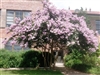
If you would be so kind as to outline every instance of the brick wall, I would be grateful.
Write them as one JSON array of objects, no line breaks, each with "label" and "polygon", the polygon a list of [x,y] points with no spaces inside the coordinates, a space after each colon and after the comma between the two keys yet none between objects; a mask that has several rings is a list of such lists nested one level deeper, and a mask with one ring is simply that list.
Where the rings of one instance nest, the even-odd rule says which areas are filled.
[{"label": "brick wall", "polygon": [[96,20],[100,20],[100,15],[89,15],[90,25],[91,25],[91,29],[96,30]]},{"label": "brick wall", "polygon": [[41,0],[35,0],[31,1],[23,0],[16,0],[18,1],[14,0],[6,0],[8,1],[4,0],[3,1],[2,3],[1,1],[1,7],[0,8],[5,9],[19,10],[30,10],[34,12],[38,11],[37,10],[42,8],[42,5]]},{"label": "brick wall", "polygon": [[28,10],[33,12],[34,13],[38,10],[43,8],[42,2],[41,1],[43,0],[0,0],[0,7],[1,11],[0,20],[0,48],[4,48],[4,45],[2,43],[3,39],[7,37],[10,37],[10,34],[6,34],[6,11],[9,10]]}]

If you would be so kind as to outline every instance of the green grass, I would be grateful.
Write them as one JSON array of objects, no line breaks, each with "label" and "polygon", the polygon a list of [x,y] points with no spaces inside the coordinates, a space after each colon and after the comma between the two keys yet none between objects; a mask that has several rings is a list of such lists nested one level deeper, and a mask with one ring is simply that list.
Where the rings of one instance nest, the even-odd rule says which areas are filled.
[{"label": "green grass", "polygon": [[0,70],[0,75],[62,75],[64,74],[60,74],[62,73],[58,71],[46,70]]}]

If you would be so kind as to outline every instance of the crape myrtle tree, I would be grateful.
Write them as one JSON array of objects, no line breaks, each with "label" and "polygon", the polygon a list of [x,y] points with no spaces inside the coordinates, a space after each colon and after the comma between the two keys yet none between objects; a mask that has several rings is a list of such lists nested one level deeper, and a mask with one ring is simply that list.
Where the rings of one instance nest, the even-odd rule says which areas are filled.
[{"label": "crape myrtle tree", "polygon": [[88,27],[91,28],[90,21],[90,17],[89,17],[87,9],[84,10],[81,6],[81,9],[75,9],[79,11],[75,13],[79,16],[84,16],[86,19],[85,20]]},{"label": "crape myrtle tree", "polygon": [[[35,14],[31,14],[31,15],[27,17],[22,20],[21,20],[18,18],[15,19],[15,24],[11,25],[7,30],[9,31],[7,32],[12,34],[10,38],[9,38],[4,41],[5,45],[8,40],[12,40],[11,43],[13,46],[16,43],[20,44],[21,47],[30,47],[28,48],[34,47],[38,49],[39,48],[44,51],[48,51],[49,52],[54,56],[53,51],[54,53],[54,50],[68,50],[67,48],[74,45],[81,49],[82,50],[84,50],[88,52],[95,52],[97,50],[98,46],[98,37],[97,32],[93,32],[95,31],[89,29],[86,24],[85,19],[86,18],[82,16],[80,17],[76,16],[78,15],[73,15],[71,12],[64,9],[58,9],[51,4],[52,3],[47,2],[43,2],[43,6],[44,6],[42,10],[38,10]],[[52,56],[51,58],[50,65],[52,65]],[[67,52],[69,51],[65,51]]]}]

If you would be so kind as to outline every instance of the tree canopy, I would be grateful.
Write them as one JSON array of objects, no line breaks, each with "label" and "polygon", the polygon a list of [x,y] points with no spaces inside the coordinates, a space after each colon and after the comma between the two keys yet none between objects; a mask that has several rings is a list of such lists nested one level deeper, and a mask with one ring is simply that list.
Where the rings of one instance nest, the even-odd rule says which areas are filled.
[{"label": "tree canopy", "polygon": [[[8,29],[8,33],[12,33],[11,37],[5,40],[4,43],[6,44],[7,41],[11,39],[12,40],[11,43],[12,45],[16,43],[20,44],[21,47],[32,47],[32,44],[35,48],[42,47],[46,47],[46,45],[49,45],[48,51],[51,46],[53,51],[53,48],[57,47],[61,48],[63,45],[67,47],[69,46],[73,46],[74,45],[83,50],[94,52],[97,50],[99,42],[98,41],[98,36],[97,32],[94,31],[89,29],[85,21],[85,17],[82,16],[80,17],[76,15],[73,15],[71,11],[63,9],[58,9],[50,3],[48,2],[43,2],[43,6],[44,6],[42,10],[38,10],[35,14],[29,14],[31,15],[27,17],[22,20],[21,20],[18,18],[15,19],[15,24],[11,25]],[[36,45],[33,45],[34,44]]]}]

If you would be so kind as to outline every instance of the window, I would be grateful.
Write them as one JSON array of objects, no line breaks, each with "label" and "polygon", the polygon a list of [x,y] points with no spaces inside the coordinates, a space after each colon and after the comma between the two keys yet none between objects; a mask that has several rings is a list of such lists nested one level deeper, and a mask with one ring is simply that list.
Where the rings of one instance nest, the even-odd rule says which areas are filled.
[{"label": "window", "polygon": [[[1,8],[0,10],[0,19],[1,19]],[[0,21],[1,21],[1,20],[0,20]]]},{"label": "window", "polygon": [[14,10],[16,11],[11,10],[7,10],[7,19],[6,24],[8,28],[12,23],[13,25],[15,17],[17,17],[21,19],[22,19],[27,16],[29,15],[30,11],[20,11]]},{"label": "window", "polygon": [[97,20],[96,23],[96,29],[100,35],[100,20]]},{"label": "window", "polygon": [[0,11],[0,27],[2,27],[1,24],[1,8]]},{"label": "window", "polygon": [[14,49],[15,50],[23,50],[21,49],[25,50],[29,50],[28,46],[27,48],[23,48],[19,46],[21,45],[17,44],[13,46],[11,45],[10,41],[8,41],[5,46],[5,49],[10,50]]},{"label": "window", "polygon": [[1,15],[1,8],[0,10],[0,17]]}]

